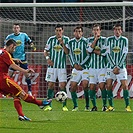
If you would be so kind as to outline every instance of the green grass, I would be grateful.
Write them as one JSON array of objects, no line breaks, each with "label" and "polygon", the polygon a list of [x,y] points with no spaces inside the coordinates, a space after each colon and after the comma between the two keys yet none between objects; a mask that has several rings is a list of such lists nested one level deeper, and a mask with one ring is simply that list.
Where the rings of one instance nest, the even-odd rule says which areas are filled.
[{"label": "green grass", "polygon": [[[18,121],[18,117],[16,111],[13,106],[13,100],[11,99],[0,99],[0,133],[53,133],[133,133],[133,113],[131,112],[126,112],[124,109],[124,103],[123,99],[115,99],[114,101],[115,107],[115,111],[113,112],[102,112],[101,109],[102,103],[101,99],[97,99],[98,111],[96,112],[84,112],[84,106],[85,104],[83,99],[79,100],[79,111],[77,112],[72,112],[71,110],[73,106],[72,101],[68,99],[68,105],[69,111],[67,112],[63,112],[62,109],[62,104],[59,103],[53,100],[53,111],[47,112],[43,112],[45,111],[41,110],[35,105],[22,102],[25,115],[32,119],[32,122],[26,122]],[[133,103],[133,99],[130,99],[132,108]]]}]

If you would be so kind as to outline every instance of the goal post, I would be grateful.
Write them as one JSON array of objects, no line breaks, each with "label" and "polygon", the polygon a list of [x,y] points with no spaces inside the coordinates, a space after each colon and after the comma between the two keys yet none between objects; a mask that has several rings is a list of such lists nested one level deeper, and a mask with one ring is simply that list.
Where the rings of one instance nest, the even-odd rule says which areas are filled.
[{"label": "goal post", "polygon": [[[35,44],[37,48],[37,52],[32,52],[26,44],[27,58],[30,66],[37,70],[36,76],[32,81],[33,86],[37,87],[38,86],[40,90],[35,90],[35,96],[40,97],[46,97],[47,85],[45,81],[46,65],[46,61],[43,55],[43,50],[47,40],[50,36],[54,35],[54,29],[55,25],[59,23],[63,24],[64,28],[64,34],[69,37],[73,39],[73,28],[78,24],[82,24],[84,31],[84,37],[88,37],[91,36],[91,28],[93,24],[97,23],[101,25],[102,29],[102,35],[107,37],[113,34],[112,28],[115,23],[120,22],[123,27],[123,35],[129,38],[129,51],[127,59],[127,63],[129,68],[128,73],[129,75],[133,76],[133,58],[132,60],[133,54],[133,2],[99,2],[95,3],[95,2],[91,3],[85,2],[87,3],[1,3],[0,6],[0,47],[2,47],[5,38],[8,34],[12,33],[12,27],[13,23],[20,23],[21,27],[21,31],[25,32],[31,37]],[[15,76],[16,81],[21,80],[19,81],[20,85],[26,85],[25,81],[23,76],[20,80],[17,74]],[[68,75],[71,71],[69,61],[67,61],[68,69]],[[130,82],[132,87],[132,77]],[[56,85],[56,89],[59,89],[58,85]],[[83,94],[78,92],[79,96]]]},{"label": "goal post", "polygon": [[86,2],[72,3],[73,2],[69,3],[34,3],[36,2],[32,3],[2,3],[1,2],[0,7],[92,7],[92,6],[94,7],[107,6],[105,7],[109,6],[133,6],[132,3],[133,5],[133,2],[129,2],[123,1],[125,2]]}]

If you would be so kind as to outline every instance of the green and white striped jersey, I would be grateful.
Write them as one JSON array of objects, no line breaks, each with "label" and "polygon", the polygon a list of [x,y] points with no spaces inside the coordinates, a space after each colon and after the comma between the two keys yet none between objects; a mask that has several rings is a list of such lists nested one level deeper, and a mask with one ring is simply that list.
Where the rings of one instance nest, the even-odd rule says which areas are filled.
[{"label": "green and white striped jersey", "polygon": [[93,43],[94,39],[94,37],[91,37],[87,39],[87,42],[89,46],[88,48],[88,52],[92,54],[91,55],[90,67],[96,69],[101,69],[106,67],[106,57],[101,54],[102,55],[99,55],[93,52],[94,50],[98,50],[102,51],[106,49],[105,45],[106,41],[106,37],[104,37],[100,36],[100,37],[97,41],[94,49],[91,48],[91,44]]},{"label": "green and white striped jersey", "polygon": [[107,47],[107,58],[108,62],[107,64],[107,68],[111,68],[112,69],[116,67],[121,68],[125,68],[126,66],[126,61],[125,63],[126,59],[126,58],[128,51],[128,39],[126,37],[122,36],[121,35],[118,39],[116,36],[110,36],[112,37],[108,37],[107,40],[107,45],[106,43]]},{"label": "green and white striped jersey", "polygon": [[[56,37],[57,36],[51,36],[48,40],[46,46],[45,45],[45,50],[48,50],[49,52],[49,56],[52,61],[53,61],[54,65],[52,66],[47,66],[50,68],[66,68],[66,55],[63,48],[60,44]],[[63,38],[63,41],[66,47],[68,47],[69,37],[65,36],[61,37]]]},{"label": "green and white striped jersey", "polygon": [[73,68],[74,64],[78,64],[81,65],[85,70],[85,68],[89,68],[90,58],[90,56],[87,52],[87,45],[86,38],[82,37],[83,38],[79,38],[81,39],[77,41],[76,38],[74,38],[70,40],[68,45],[69,51],[69,59],[72,66]]}]

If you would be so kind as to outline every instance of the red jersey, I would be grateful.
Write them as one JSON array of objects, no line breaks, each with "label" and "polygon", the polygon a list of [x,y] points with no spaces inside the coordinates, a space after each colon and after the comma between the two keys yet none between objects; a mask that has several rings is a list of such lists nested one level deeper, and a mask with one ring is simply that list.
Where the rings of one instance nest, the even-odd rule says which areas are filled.
[{"label": "red jersey", "polygon": [[21,93],[22,89],[13,79],[9,77],[8,72],[9,66],[12,64],[14,64],[14,61],[13,61],[11,56],[10,53],[9,53],[4,49],[0,49],[0,93],[4,94],[5,95],[17,96]]},{"label": "red jersey", "polygon": [[0,73],[8,73],[9,66],[12,64],[14,64],[14,62],[10,54],[4,49],[0,49]]}]

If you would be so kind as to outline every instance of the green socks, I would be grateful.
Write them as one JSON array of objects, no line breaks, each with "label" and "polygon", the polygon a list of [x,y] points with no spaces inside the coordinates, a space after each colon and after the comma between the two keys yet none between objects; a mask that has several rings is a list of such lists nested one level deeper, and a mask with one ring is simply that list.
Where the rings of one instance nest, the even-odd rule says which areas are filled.
[{"label": "green socks", "polygon": [[[48,98],[48,99],[52,99],[54,95],[54,90],[52,89],[48,89],[48,94],[47,92]],[[51,107],[51,102],[50,105]]]},{"label": "green socks", "polygon": [[86,107],[89,107],[89,90],[84,90],[85,101],[86,103]]},{"label": "green socks", "polygon": [[[63,107],[67,105],[66,104],[67,100],[66,99],[64,103],[63,101]],[[62,89],[64,90],[60,90],[66,92],[66,89]]]},{"label": "green socks", "polygon": [[125,101],[126,107],[129,106],[129,91],[127,90],[123,90],[123,96]]},{"label": "green socks", "polygon": [[107,101],[107,93],[106,89],[102,90],[101,91],[102,96],[103,106],[108,106],[106,105]]},{"label": "green socks", "polygon": [[90,98],[92,102],[93,106],[96,106],[96,91],[94,90],[90,90]]},{"label": "green socks", "polygon": [[71,92],[72,99],[74,106],[74,107],[78,107],[77,100],[77,93],[75,92]]},{"label": "green socks", "polygon": [[[129,91],[127,90],[123,90],[123,96],[125,101],[126,107],[129,106]],[[108,97],[109,105],[113,107],[113,95],[112,90],[107,90]]]},{"label": "green socks", "polygon": [[113,94],[112,90],[107,90],[108,98],[109,104],[112,108],[114,106],[113,103]]}]

